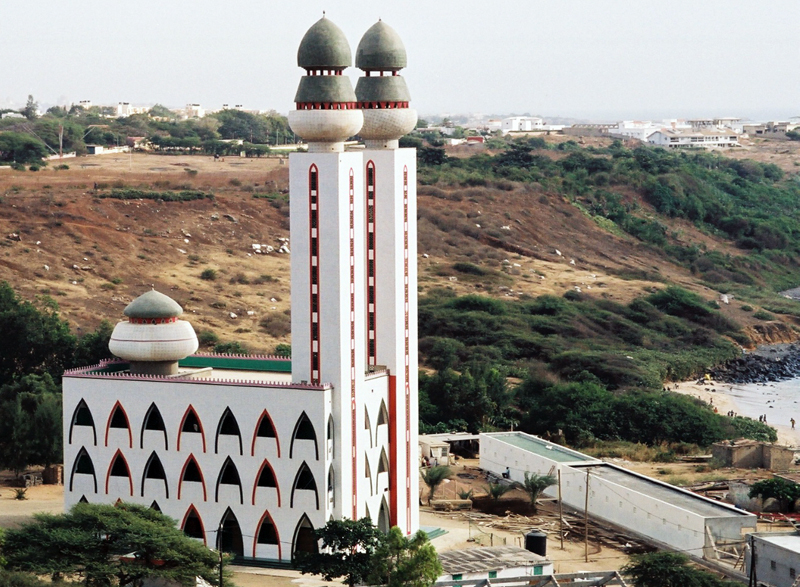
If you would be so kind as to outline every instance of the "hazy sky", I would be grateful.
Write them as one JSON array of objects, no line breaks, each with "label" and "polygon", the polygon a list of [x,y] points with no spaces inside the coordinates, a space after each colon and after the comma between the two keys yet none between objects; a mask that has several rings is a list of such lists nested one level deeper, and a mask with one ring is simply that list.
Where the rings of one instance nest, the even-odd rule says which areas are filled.
[{"label": "hazy sky", "polygon": [[96,104],[114,104],[119,101],[177,107],[197,101],[207,108],[219,108],[223,103],[242,104],[247,108],[289,111],[301,72],[296,66],[296,49],[304,33],[326,10],[328,17],[345,31],[354,53],[361,35],[380,17],[398,32],[407,46],[409,67],[404,72],[412,94],[412,104],[422,113],[524,113],[596,119],[682,117],[729,115],[756,118],[786,118],[800,114],[800,0],[393,0],[302,0],[286,1],[264,0],[76,0],[24,1],[0,0],[0,105],[23,104],[29,93],[44,104],[77,102],[89,98]]}]

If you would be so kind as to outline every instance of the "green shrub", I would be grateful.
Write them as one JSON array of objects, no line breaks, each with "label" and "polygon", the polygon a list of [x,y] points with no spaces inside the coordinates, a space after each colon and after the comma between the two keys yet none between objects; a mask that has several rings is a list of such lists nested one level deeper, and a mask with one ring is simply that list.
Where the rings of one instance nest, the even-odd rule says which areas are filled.
[{"label": "green shrub", "polygon": [[753,315],[753,317],[760,320],[769,321],[774,320],[774,316],[771,314],[763,310],[757,310]]},{"label": "green shrub", "polygon": [[213,281],[217,279],[217,271],[212,268],[204,269],[200,275],[201,279],[209,281]]},{"label": "green shrub", "polygon": [[217,334],[212,331],[208,330],[202,330],[198,335],[198,341],[201,346],[208,346],[215,345],[219,342],[219,338]]}]

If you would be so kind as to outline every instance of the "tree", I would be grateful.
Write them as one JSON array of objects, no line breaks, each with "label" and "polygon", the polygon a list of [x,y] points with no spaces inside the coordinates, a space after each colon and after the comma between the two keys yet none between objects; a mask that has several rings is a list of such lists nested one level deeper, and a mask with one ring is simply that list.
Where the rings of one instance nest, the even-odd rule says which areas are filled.
[{"label": "tree", "polygon": [[533,510],[536,511],[536,502],[542,491],[547,488],[557,483],[557,478],[552,475],[548,475],[532,474],[526,471],[524,474],[524,480],[521,487],[528,493]]},{"label": "tree", "polygon": [[72,361],[72,365],[76,367],[82,367],[96,364],[110,356],[109,345],[110,337],[113,331],[113,327],[108,320],[102,320],[100,324],[95,331],[85,334],[77,340],[77,344]]},{"label": "tree", "polygon": [[427,501],[429,505],[437,488],[445,479],[452,477],[452,470],[447,466],[433,466],[422,470],[422,479],[429,489]]},{"label": "tree", "polygon": [[343,582],[351,587],[365,582],[372,571],[376,549],[380,546],[383,536],[367,516],[357,521],[347,519],[330,521],[323,527],[314,530],[315,538],[322,541],[322,549],[315,553],[302,553],[296,564],[303,574],[322,575],[327,582],[342,577]]},{"label": "tree", "polygon": [[145,578],[159,578],[186,586],[194,586],[198,575],[213,585],[218,585],[217,555],[202,544],[186,536],[175,526],[175,521],[154,510],[139,505],[121,503],[117,505],[77,504],[68,513],[56,515],[40,513],[35,515],[36,521],[13,530],[6,531],[3,549],[8,569],[53,576],[68,575],[81,576],[88,587],[103,587],[114,584],[141,586]]},{"label": "tree", "polygon": [[0,134],[0,162],[13,162],[23,164],[41,164],[43,158],[47,156],[47,147],[39,140],[26,134],[14,132],[4,132]]},{"label": "tree", "polygon": [[630,563],[621,569],[622,573],[632,579],[634,587],[734,587],[740,584],[736,582],[721,579],[706,571],[690,566],[688,557],[684,554],[672,552],[656,552],[640,555],[634,555]]},{"label": "tree", "polygon": [[393,527],[383,538],[373,557],[373,568],[369,580],[369,584],[382,585],[389,587],[428,587],[433,584],[443,571],[435,550],[424,532],[420,531],[410,538],[405,537],[398,527]]},{"label": "tree", "polygon": [[29,95],[27,99],[26,106],[19,112],[24,115],[27,119],[32,120],[37,119],[38,103],[34,99],[32,95]]},{"label": "tree", "polygon": [[43,375],[28,375],[0,387],[0,413],[4,414],[0,421],[0,468],[8,468],[18,474],[30,465],[37,464],[48,466],[53,463],[61,461],[63,439],[61,405],[61,397],[57,387],[48,373]]},{"label": "tree", "polygon": [[0,339],[0,385],[7,384],[15,378],[30,374],[40,374],[49,373],[55,381],[59,381],[64,369],[70,364],[76,342],[67,322],[61,319],[56,302],[48,297],[37,298],[37,304],[22,300],[18,297],[6,281],[0,284],[0,332],[4,333]]},{"label": "tree", "polygon": [[52,583],[45,583],[34,576],[26,573],[10,572],[0,568],[0,584],[4,587],[52,587]]},{"label": "tree", "polygon": [[800,486],[790,481],[779,478],[773,478],[756,482],[751,487],[748,496],[751,498],[760,497],[765,500],[769,498],[775,498],[780,502],[781,510],[790,509],[795,500],[800,499]]},{"label": "tree", "polygon": [[447,160],[447,156],[443,148],[423,147],[416,151],[417,153],[418,161],[421,166],[436,166],[444,164]]},{"label": "tree", "polygon": [[485,488],[488,494],[493,501],[497,501],[504,495],[515,488],[515,484],[497,483],[489,483]]}]

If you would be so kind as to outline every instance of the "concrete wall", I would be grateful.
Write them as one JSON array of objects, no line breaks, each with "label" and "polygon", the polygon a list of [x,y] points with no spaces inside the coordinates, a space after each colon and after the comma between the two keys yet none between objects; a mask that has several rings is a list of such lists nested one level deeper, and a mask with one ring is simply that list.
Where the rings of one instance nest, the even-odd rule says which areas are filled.
[{"label": "concrete wall", "polygon": [[[756,573],[759,584],[765,583],[777,587],[790,587],[794,584],[797,574],[800,570],[800,537],[795,534],[781,534],[781,538],[786,539],[791,546],[780,546],[772,543],[756,534],[752,536],[756,554]],[[752,560],[749,551],[745,557],[746,565],[746,575],[750,574]],[[797,541],[793,540],[796,535]]]}]

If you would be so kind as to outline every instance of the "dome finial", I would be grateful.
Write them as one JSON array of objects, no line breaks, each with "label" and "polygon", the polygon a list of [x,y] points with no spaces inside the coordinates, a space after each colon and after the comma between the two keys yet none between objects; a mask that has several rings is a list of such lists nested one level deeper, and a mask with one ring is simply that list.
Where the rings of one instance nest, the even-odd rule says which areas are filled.
[{"label": "dome finial", "polygon": [[326,16],[326,12],[327,11],[323,10],[323,18],[327,17]]}]

